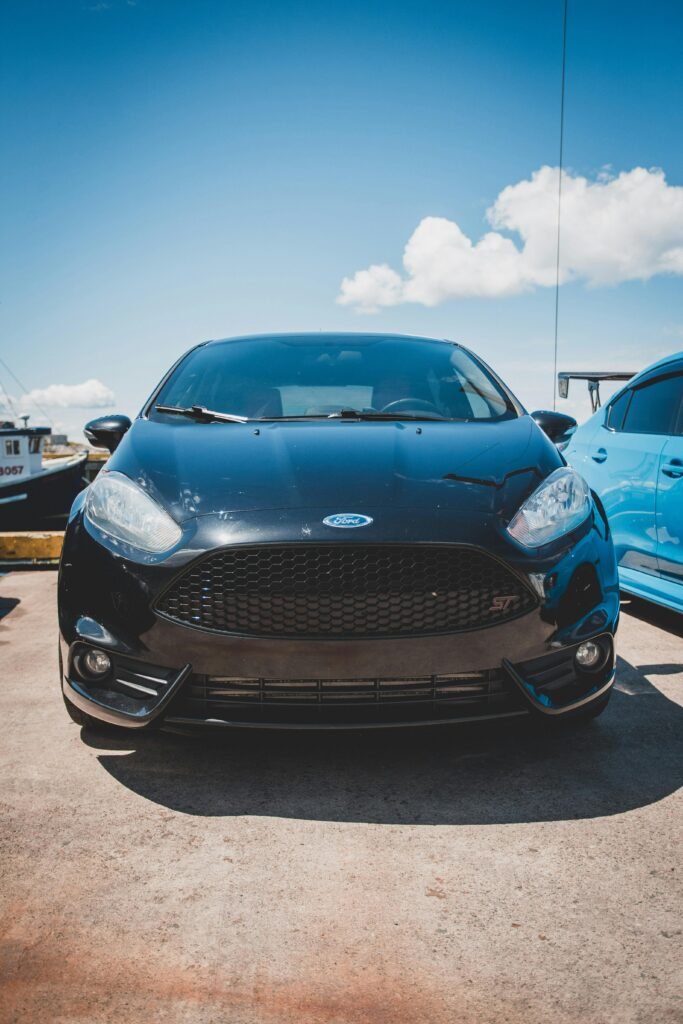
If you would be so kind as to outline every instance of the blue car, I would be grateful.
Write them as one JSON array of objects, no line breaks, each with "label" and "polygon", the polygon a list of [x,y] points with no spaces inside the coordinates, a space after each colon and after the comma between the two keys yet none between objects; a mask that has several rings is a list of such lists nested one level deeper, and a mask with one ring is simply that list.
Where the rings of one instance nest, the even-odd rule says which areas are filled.
[{"label": "blue car", "polygon": [[620,585],[623,591],[683,613],[683,356],[682,352],[659,361],[635,376],[584,424],[575,431],[563,452],[569,463],[579,471],[602,501],[611,525],[618,564]]}]

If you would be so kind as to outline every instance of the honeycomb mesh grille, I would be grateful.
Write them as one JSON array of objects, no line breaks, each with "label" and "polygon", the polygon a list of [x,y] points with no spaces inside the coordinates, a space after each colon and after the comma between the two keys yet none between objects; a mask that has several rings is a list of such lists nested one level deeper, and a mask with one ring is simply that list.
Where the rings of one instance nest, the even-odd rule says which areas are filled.
[{"label": "honeycomb mesh grille", "polygon": [[156,609],[171,620],[213,631],[240,635],[323,638],[368,637],[393,637],[457,632],[494,625],[519,616],[536,604],[533,595],[509,568],[477,549],[443,545],[321,545],[293,544],[284,546],[243,546],[221,550],[190,565],[160,598]]}]

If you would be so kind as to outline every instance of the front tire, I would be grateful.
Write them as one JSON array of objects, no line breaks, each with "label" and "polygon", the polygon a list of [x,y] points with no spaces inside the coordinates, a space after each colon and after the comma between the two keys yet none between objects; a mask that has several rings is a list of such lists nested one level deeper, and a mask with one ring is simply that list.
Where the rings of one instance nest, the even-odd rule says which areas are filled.
[{"label": "front tire", "polygon": [[584,727],[604,712],[608,706],[611,695],[611,688],[607,693],[598,699],[572,712],[559,716],[552,716],[539,714],[535,716],[538,724],[543,728],[549,731],[566,728],[579,728]]},{"label": "front tire", "polygon": [[65,708],[69,716],[73,722],[82,727],[91,729],[95,731],[110,731],[113,727],[89,715],[71,703],[66,696],[62,693]]},{"label": "front tire", "polygon": [[584,708],[578,710],[577,714],[578,716],[577,721],[582,722],[588,722],[596,718],[605,711],[609,703],[611,695],[611,688],[604,696],[588,705]]}]

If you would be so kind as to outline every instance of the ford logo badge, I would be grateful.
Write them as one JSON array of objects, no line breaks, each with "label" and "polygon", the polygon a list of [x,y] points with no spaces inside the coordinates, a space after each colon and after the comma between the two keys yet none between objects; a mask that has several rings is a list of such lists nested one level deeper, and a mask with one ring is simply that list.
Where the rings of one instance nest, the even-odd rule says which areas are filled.
[{"label": "ford logo badge", "polygon": [[370,525],[374,520],[370,517],[365,515],[353,513],[338,513],[326,517],[322,521],[324,525],[337,528],[356,528]]}]

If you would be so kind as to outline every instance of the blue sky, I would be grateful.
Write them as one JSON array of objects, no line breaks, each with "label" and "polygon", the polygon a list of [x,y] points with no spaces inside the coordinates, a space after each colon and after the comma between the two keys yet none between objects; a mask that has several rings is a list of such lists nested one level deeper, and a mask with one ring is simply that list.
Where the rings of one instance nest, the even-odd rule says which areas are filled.
[{"label": "blue sky", "polygon": [[[432,306],[402,301],[369,316],[336,302],[342,280],[375,263],[400,271],[403,247],[425,217],[447,218],[475,242],[490,229],[485,214],[502,190],[530,178],[542,165],[557,165],[562,0],[523,2],[262,3],[132,0],[5,0],[2,11],[0,96],[3,130],[0,319],[2,356],[27,388],[36,389],[53,420],[74,435],[94,410],[75,405],[91,392],[72,388],[93,379],[115,394],[115,409],[133,414],[170,362],[202,338],[273,330],[386,330],[457,338],[483,354],[530,408],[551,404],[554,293],[548,286],[500,297],[447,297]],[[681,130],[683,8],[670,0],[642,4],[569,0],[565,166],[576,179],[658,167],[667,175],[662,201],[683,202],[683,143]],[[683,349],[683,296],[680,273],[647,272],[650,278],[595,285],[578,276],[560,290],[560,367],[638,368],[667,352]],[[621,220],[651,217],[641,200]],[[4,386],[19,391],[3,371]]]}]

